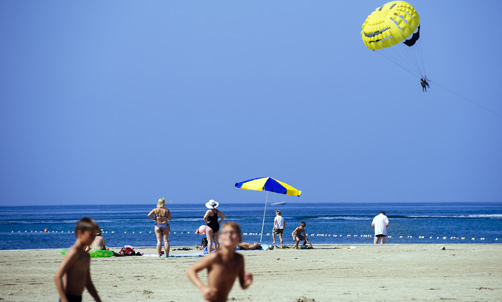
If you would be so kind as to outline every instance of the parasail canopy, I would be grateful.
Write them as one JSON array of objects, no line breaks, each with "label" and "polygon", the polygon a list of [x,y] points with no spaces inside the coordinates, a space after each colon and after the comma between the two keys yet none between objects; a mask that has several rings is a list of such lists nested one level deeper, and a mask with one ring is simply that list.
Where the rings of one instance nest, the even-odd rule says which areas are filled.
[{"label": "parasail canopy", "polygon": [[386,48],[397,44],[406,40],[411,36],[410,42],[404,43],[411,47],[419,37],[419,31],[413,36],[412,36],[417,29],[419,30],[419,23],[420,17],[414,8],[408,3],[404,1],[392,1],[378,8],[371,14],[367,18],[362,26],[361,36],[364,42],[367,47],[372,50],[376,50]]},{"label": "parasail canopy", "polygon": [[422,78],[426,78],[426,74],[421,42],[420,25],[420,17],[412,5],[404,1],[391,1],[379,7],[367,17],[362,26],[361,36],[364,43],[368,49],[373,50],[415,76]]}]

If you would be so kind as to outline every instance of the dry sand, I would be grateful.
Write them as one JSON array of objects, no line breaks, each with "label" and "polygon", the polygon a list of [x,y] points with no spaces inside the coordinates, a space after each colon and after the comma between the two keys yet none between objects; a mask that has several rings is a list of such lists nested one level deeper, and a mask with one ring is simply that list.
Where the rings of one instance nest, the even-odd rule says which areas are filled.
[{"label": "dry sand", "polygon": [[[230,296],[230,301],[502,301],[502,245],[492,244],[476,245],[472,244],[456,245],[446,245],[446,250],[442,250],[442,245],[387,245],[383,246],[357,245],[355,249],[343,249],[347,246],[316,246],[311,250],[276,249],[269,251],[244,251],[247,269],[254,274],[254,284],[244,292],[236,282]],[[179,258],[129,257],[115,258],[93,258],[91,266],[92,277],[103,301],[202,301],[200,293],[185,277],[184,270],[201,258]],[[63,257],[58,250],[22,250],[18,251],[1,251],[0,301],[58,301],[53,281],[53,276]],[[154,253],[154,248],[136,248],[141,252]],[[83,301],[93,301],[86,291]]]}]

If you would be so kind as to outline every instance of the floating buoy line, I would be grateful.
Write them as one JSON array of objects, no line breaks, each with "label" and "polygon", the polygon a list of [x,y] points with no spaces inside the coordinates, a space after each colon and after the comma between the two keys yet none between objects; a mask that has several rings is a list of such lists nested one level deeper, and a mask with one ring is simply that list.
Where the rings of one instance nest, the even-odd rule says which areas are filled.
[{"label": "floating buoy line", "polygon": [[[499,241],[499,238],[473,237],[469,237],[461,236],[463,237],[451,236],[433,236],[393,235],[388,235],[387,238],[402,239],[412,239],[445,240],[467,240],[474,241],[478,240],[481,241],[490,240]],[[372,238],[375,236],[371,234],[317,234],[306,234],[310,237],[320,237],[343,238]],[[46,229],[42,231],[33,230],[27,231],[11,231],[11,233],[44,233],[71,234],[75,231],[49,231]],[[128,232],[104,231],[103,234],[152,234],[152,231],[144,232],[138,231],[140,232]],[[179,234],[183,235],[196,234],[195,232],[170,232],[170,234]],[[243,233],[242,236],[259,236],[262,234],[258,232],[259,233]],[[265,236],[269,236],[273,234],[270,233],[264,233]]]}]

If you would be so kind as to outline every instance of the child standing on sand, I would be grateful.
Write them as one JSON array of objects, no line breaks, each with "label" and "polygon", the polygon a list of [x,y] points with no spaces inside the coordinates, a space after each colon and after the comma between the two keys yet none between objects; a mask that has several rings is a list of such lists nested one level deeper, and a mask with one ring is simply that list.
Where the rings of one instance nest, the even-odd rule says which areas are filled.
[{"label": "child standing on sand", "polygon": [[[245,271],[244,256],[235,252],[237,244],[241,242],[242,238],[241,234],[241,230],[238,224],[234,222],[228,222],[221,228],[219,239],[222,249],[218,252],[209,254],[186,271],[187,277],[198,287],[206,301],[227,301],[228,295],[237,277],[239,278],[240,285],[242,289],[247,289],[251,284],[253,280],[252,274]],[[205,285],[199,278],[197,273],[204,269],[208,269],[208,285]]]},{"label": "child standing on sand", "polygon": [[[75,243],[67,252],[54,278],[57,290],[61,301],[66,302],[82,301],[82,294],[85,288],[96,301],[100,302],[101,300],[92,282],[90,272],[90,256],[85,250],[86,246],[90,245],[94,240],[99,227],[93,219],[85,217],[77,221],[75,228],[75,235],[77,238]],[[65,281],[63,285],[63,277],[65,277]]]},{"label": "child standing on sand", "polygon": [[[305,229],[306,224],[305,222],[301,222],[299,227],[296,228],[292,233],[293,240],[297,242],[296,243],[295,247],[296,249],[300,248],[298,246],[300,241],[304,241],[302,245],[306,245],[308,242],[309,244]],[[302,234],[303,232],[303,236]]]},{"label": "child standing on sand", "polygon": [[281,215],[281,211],[279,210],[276,211],[276,216],[274,220],[274,226],[272,235],[273,237],[273,244],[277,243],[276,242],[275,237],[276,233],[279,236],[281,244],[281,248],[283,248],[283,232],[285,227],[285,223],[284,219]]}]

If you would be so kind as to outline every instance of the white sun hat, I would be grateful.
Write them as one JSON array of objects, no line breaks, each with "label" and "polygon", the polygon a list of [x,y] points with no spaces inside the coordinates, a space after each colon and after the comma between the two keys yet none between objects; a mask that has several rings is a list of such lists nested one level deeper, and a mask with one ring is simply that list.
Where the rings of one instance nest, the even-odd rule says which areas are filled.
[{"label": "white sun hat", "polygon": [[206,207],[210,209],[216,208],[220,205],[219,204],[217,201],[213,200],[209,200],[205,205]]}]

